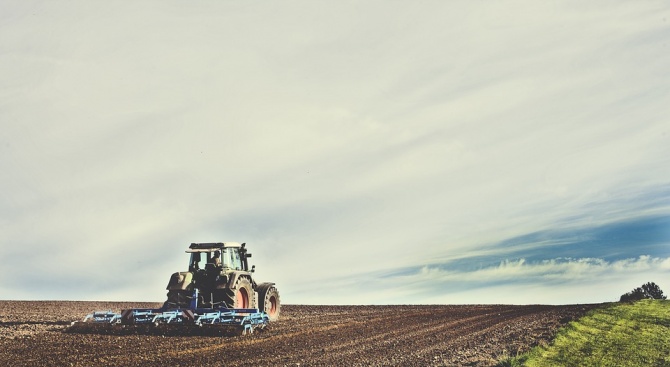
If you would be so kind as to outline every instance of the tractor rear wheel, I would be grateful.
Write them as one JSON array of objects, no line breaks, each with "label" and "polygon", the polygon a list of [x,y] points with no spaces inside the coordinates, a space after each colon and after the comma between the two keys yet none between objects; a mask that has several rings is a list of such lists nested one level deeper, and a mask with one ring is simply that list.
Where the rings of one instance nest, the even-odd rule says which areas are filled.
[{"label": "tractor rear wheel", "polygon": [[268,315],[271,321],[275,321],[279,318],[280,312],[281,307],[280,298],[277,288],[271,283],[263,283],[258,286],[257,289],[259,297],[259,311],[265,311]]},{"label": "tractor rear wheel", "polygon": [[254,297],[254,293],[252,285],[248,278],[244,277],[240,277],[233,288],[226,291],[224,302],[228,308],[251,308],[255,305]]}]

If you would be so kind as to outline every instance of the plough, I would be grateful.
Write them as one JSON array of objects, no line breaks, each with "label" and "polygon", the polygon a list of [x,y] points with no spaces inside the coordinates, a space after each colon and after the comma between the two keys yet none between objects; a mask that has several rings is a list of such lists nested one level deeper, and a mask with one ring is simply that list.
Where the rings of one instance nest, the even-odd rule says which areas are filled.
[{"label": "plough", "polygon": [[255,331],[262,331],[266,329],[270,320],[268,314],[255,308],[199,308],[197,302],[198,298],[198,289],[194,289],[189,308],[169,309],[167,301],[162,308],[153,309],[141,308],[124,310],[120,313],[109,311],[97,311],[87,315],[82,321],[73,322],[65,331],[75,333],[95,333],[123,335],[128,334],[183,335],[216,335],[223,336],[251,334]]}]

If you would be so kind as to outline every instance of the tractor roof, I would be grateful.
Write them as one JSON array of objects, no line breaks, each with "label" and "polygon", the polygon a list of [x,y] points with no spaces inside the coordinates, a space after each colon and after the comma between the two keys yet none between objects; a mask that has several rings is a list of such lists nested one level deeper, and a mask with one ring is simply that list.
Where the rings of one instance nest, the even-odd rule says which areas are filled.
[{"label": "tractor roof", "polygon": [[243,247],[244,244],[241,244],[237,242],[221,242],[217,243],[191,243],[188,250],[185,252],[210,252],[223,249],[224,248],[236,248]]}]

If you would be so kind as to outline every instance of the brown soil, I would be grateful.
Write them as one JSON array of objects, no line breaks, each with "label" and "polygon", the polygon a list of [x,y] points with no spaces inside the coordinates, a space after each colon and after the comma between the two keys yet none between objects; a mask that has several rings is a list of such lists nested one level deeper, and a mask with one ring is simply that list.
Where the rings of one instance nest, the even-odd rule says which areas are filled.
[{"label": "brown soil", "polygon": [[280,320],[271,324],[270,330],[247,336],[233,337],[71,334],[62,332],[72,321],[79,320],[92,310],[114,310],[137,307],[158,307],[155,303],[16,301],[0,301],[0,361],[9,366],[298,366],[492,366],[502,357],[526,350],[535,345],[549,341],[559,327],[599,305],[531,306],[489,305],[383,306],[318,306],[284,305]]}]

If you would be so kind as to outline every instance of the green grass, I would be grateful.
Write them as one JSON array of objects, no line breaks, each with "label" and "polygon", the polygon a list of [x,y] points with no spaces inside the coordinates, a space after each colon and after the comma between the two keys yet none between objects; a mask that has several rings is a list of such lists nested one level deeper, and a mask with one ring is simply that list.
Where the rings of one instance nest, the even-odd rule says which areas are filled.
[{"label": "green grass", "polygon": [[497,366],[504,367],[526,366],[530,367],[611,366],[626,366],[637,367],[641,366],[670,367],[670,301],[644,300],[633,303],[622,303],[608,305],[592,311],[585,316],[560,330],[551,344],[547,346],[534,348],[528,353],[501,361]]}]

